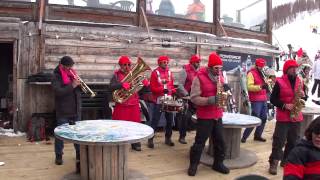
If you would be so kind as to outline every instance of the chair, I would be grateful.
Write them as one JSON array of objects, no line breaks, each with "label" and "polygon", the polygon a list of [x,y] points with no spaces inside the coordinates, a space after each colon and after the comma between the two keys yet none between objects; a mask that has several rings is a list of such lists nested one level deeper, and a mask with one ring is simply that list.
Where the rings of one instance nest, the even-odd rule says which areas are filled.
[{"label": "chair", "polygon": [[134,3],[130,1],[129,1],[121,0],[123,1],[118,1],[112,4],[113,9],[117,9],[127,11],[132,11],[130,10],[134,7]]}]

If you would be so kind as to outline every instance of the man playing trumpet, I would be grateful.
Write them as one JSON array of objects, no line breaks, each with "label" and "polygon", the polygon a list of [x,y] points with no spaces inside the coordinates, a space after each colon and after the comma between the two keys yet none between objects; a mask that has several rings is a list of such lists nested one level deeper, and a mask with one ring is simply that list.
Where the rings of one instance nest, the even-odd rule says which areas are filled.
[{"label": "man playing trumpet", "polygon": [[[120,120],[131,121],[140,123],[141,121],[139,98],[138,92],[136,92],[130,96],[127,100],[121,103],[116,102],[114,110],[112,115],[112,119],[116,120]],[[131,70],[131,61],[128,56],[121,56],[119,59],[118,63],[120,67],[120,69],[115,71],[110,83],[110,87],[112,91],[114,91],[120,89],[128,90],[134,85],[129,83],[131,82],[122,82],[122,81]],[[133,150],[140,151],[141,151],[141,143],[140,142],[131,144]],[[145,78],[142,82],[144,86],[148,86],[149,85],[149,81]]]}]

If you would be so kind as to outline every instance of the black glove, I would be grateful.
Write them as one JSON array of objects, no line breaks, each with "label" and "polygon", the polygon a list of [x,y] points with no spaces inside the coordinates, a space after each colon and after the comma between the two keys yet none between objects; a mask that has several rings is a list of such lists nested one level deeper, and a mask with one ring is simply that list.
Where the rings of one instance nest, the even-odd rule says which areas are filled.
[{"label": "black glove", "polygon": [[224,91],[226,91],[226,92],[232,89],[230,87],[228,84],[223,84]]},{"label": "black glove", "polygon": [[264,84],[260,87],[263,89],[268,90],[268,85],[266,84]]},{"label": "black glove", "polygon": [[163,92],[164,94],[168,94],[169,93],[168,89],[164,89]]}]

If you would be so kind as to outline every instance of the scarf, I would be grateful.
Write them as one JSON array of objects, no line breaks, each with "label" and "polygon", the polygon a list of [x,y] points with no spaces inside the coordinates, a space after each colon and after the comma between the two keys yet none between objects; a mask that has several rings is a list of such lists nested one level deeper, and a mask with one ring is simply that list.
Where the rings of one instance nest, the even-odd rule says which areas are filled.
[{"label": "scarf", "polygon": [[63,67],[60,63],[59,67],[59,70],[62,78],[63,84],[66,85],[70,84],[75,78],[71,73],[70,71],[72,71],[73,74],[76,75],[78,74],[75,72],[76,71],[72,69],[68,70],[64,68]]}]

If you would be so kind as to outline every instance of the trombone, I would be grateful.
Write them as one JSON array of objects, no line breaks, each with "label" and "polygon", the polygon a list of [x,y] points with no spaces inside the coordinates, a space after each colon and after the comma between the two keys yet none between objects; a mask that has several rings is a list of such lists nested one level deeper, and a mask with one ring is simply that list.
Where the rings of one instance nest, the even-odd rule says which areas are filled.
[{"label": "trombone", "polygon": [[92,98],[96,96],[96,93],[92,91],[84,81],[76,74],[74,74],[70,69],[70,72],[73,76],[74,78],[79,80],[80,82],[80,86],[83,92],[86,94],[90,95],[91,99]]}]

